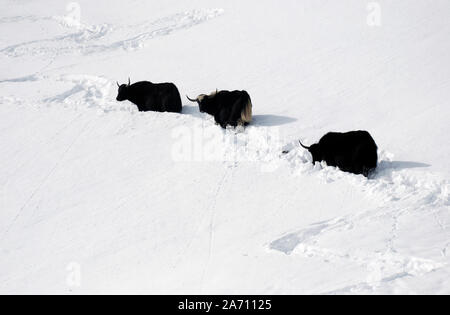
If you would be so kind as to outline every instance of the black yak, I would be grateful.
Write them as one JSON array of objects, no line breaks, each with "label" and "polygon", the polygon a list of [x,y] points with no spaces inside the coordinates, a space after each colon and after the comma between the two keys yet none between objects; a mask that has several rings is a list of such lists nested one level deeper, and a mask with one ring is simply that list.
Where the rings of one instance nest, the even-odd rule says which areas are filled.
[{"label": "black yak", "polygon": [[377,146],[371,135],[366,131],[355,131],[346,133],[329,133],[322,138],[319,143],[315,144],[310,147],[306,147],[300,141],[300,145],[311,153],[313,158],[313,163],[324,161],[330,166],[337,167],[343,171],[357,174],[361,174],[367,177],[377,166],[378,159]]},{"label": "black yak", "polygon": [[188,98],[190,101],[198,103],[200,112],[205,112],[215,117],[215,122],[225,129],[227,126],[231,126],[235,127],[248,125],[252,120],[252,103],[249,94],[245,91],[217,91],[209,95],[202,94],[195,99]]},{"label": "black yak", "polygon": [[137,105],[139,111],[172,112],[179,113],[182,111],[182,103],[180,94],[176,86],[172,83],[153,84],[153,83],[144,81],[131,84],[130,78],[128,84],[119,85],[119,83],[117,83],[119,89],[118,92],[117,101],[123,101],[127,100]]}]

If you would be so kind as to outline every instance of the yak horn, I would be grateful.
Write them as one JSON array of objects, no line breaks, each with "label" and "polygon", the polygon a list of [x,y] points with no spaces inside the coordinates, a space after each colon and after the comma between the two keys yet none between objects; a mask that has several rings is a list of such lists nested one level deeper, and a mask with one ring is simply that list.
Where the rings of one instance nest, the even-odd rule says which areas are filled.
[{"label": "yak horn", "polygon": [[120,83],[119,85],[118,81],[116,81],[117,86],[120,87]]},{"label": "yak horn", "polygon": [[131,81],[129,77],[128,84],[129,87],[131,85]]},{"label": "yak horn", "polygon": [[307,147],[303,145],[301,141],[299,141],[300,145],[304,148],[308,150],[311,148],[309,147]]},{"label": "yak horn", "polygon": [[188,96],[186,94],[187,99],[192,102],[198,102],[198,99],[192,99]]}]

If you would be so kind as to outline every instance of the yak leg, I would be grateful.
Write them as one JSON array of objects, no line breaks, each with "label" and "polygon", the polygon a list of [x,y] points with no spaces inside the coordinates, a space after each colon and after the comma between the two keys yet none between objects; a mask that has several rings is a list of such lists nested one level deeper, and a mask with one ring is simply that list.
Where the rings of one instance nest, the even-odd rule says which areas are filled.
[{"label": "yak leg", "polygon": [[356,174],[361,174],[365,176],[365,177],[369,177],[370,173],[375,169],[376,169],[377,163],[377,154],[370,146],[366,146],[364,145],[360,147],[359,146],[358,151],[354,162],[355,164],[355,169],[358,173]]},{"label": "yak leg", "polygon": [[163,112],[167,112],[180,113],[182,110],[182,105],[180,97],[176,95],[168,95],[170,96],[165,96],[161,98],[161,111]]},{"label": "yak leg", "polygon": [[228,119],[230,111],[225,107],[224,107],[222,108],[216,112],[215,117],[214,115],[215,119],[216,123],[217,123],[225,130],[228,124]]},{"label": "yak leg", "polygon": [[327,162],[328,165],[337,167],[342,171],[347,172],[354,173],[354,166],[352,162],[346,157],[344,155],[340,155],[335,157],[334,161]]},{"label": "yak leg", "polygon": [[158,107],[158,100],[153,97],[151,97],[147,99],[146,104],[146,110],[148,111],[161,112],[161,109],[159,105]]},{"label": "yak leg", "polygon": [[236,127],[237,125],[246,126],[250,123],[243,121],[242,120],[243,113],[246,109],[246,108],[249,104],[249,100],[245,97],[241,97],[233,104],[232,111],[230,117],[230,124],[231,124]]},{"label": "yak leg", "polygon": [[228,123],[234,127],[236,127],[240,124],[243,122],[241,122],[242,110],[243,110],[241,106],[239,105],[242,103],[242,99],[239,99],[233,104],[231,113],[230,114],[228,119]]}]

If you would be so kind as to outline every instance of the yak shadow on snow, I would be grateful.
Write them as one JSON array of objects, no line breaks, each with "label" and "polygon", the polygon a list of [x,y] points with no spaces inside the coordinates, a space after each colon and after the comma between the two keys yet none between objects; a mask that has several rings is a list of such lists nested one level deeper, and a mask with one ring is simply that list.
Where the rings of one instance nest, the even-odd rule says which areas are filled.
[{"label": "yak shadow on snow", "polygon": [[417,168],[426,168],[431,167],[431,165],[423,163],[407,161],[381,161],[379,164],[379,169],[384,171],[387,170],[399,170]]},{"label": "yak shadow on snow", "polygon": [[274,115],[254,115],[252,124],[256,126],[267,127],[278,126],[292,123],[298,120],[296,119],[291,117]]},{"label": "yak shadow on snow", "polygon": [[188,115],[198,118],[201,118],[203,114],[199,111],[198,106],[193,106],[183,105],[181,114]]},{"label": "yak shadow on snow", "polygon": [[421,168],[427,168],[431,167],[431,165],[423,163],[418,162],[404,161],[380,161],[376,170],[369,178],[374,179],[386,176],[390,176],[395,172],[401,171],[403,170]]},{"label": "yak shadow on snow", "polygon": [[[283,125],[291,123],[297,121],[297,119],[289,117],[284,116],[272,115],[254,115],[251,125],[258,127],[270,127]],[[198,106],[188,106],[184,105],[182,110],[182,114],[189,115],[197,118],[201,118],[204,114],[199,111]]]}]

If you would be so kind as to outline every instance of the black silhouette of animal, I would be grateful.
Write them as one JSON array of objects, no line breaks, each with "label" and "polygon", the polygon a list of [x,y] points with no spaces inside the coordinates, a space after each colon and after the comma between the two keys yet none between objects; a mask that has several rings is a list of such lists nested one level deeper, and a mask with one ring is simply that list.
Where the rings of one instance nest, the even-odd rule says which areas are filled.
[{"label": "black silhouette of animal", "polygon": [[366,131],[354,131],[346,133],[338,133],[332,132],[325,135],[317,144],[307,147],[300,142],[300,145],[311,153],[313,158],[313,163],[324,161],[330,166],[337,167],[343,171],[357,174],[361,174],[368,177],[371,172],[376,169],[378,160],[377,146],[371,135]]},{"label": "black silhouette of animal", "polygon": [[139,111],[171,112],[178,113],[182,112],[182,103],[180,94],[176,86],[172,83],[166,83],[156,84],[145,81],[132,84],[129,78],[128,84],[118,85],[118,92],[117,101],[121,102],[127,100],[137,105]]},{"label": "black silhouette of animal", "polygon": [[245,91],[217,91],[209,95],[203,94],[194,99],[187,97],[191,102],[198,102],[200,112],[205,112],[215,117],[215,122],[225,129],[228,126],[236,127],[239,126],[246,126],[252,122],[252,103],[249,94]]}]

